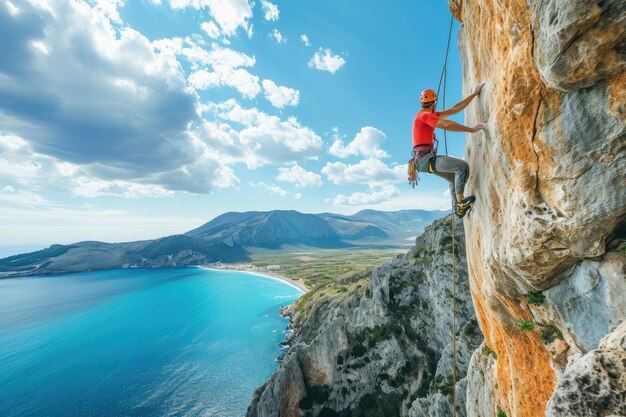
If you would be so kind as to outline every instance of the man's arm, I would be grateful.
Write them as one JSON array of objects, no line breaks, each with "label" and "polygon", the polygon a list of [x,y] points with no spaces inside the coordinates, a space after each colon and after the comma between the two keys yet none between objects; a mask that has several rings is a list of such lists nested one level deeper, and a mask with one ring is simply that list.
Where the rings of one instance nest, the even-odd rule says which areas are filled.
[{"label": "man's arm", "polygon": [[448,109],[443,110],[439,112],[441,118],[445,118],[455,114],[459,112],[469,105],[470,102],[478,95],[479,95],[485,83],[481,83],[475,90],[475,91],[466,98],[460,102]]},{"label": "man's arm", "polygon": [[462,132],[473,133],[478,131],[484,128],[484,124],[479,124],[473,127],[464,126],[457,123],[453,121],[442,119],[441,118],[436,122],[435,127],[443,129],[449,131]]}]

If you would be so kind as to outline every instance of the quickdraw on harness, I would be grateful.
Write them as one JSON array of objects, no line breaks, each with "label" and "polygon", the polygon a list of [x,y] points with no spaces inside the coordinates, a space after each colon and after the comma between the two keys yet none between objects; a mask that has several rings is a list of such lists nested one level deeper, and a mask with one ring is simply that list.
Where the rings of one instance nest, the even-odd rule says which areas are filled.
[{"label": "quickdraw on harness", "polygon": [[435,162],[437,154],[438,141],[435,138],[434,142],[434,146],[430,144],[418,144],[413,147],[412,157],[408,162],[408,167],[407,171],[409,184],[414,188],[418,185],[419,179],[419,172],[427,172],[431,173],[435,172]]}]

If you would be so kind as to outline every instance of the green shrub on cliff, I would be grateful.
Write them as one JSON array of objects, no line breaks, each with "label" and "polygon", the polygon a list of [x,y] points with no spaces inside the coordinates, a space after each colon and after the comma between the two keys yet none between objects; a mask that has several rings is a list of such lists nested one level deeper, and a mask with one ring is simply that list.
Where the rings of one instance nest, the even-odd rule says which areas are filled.
[{"label": "green shrub on cliff", "polygon": [[487,345],[485,343],[485,345],[482,350],[482,352],[486,355],[490,355],[495,359],[497,360],[497,353],[493,350]]},{"label": "green shrub on cliff", "polygon": [[543,295],[541,291],[529,291],[525,296],[528,303],[534,305],[538,306],[542,304],[545,300],[545,296]]},{"label": "green shrub on cliff", "polygon": [[526,331],[530,331],[534,330],[535,326],[534,322],[530,320],[519,319],[515,321],[515,327],[519,330]]},{"label": "green shrub on cliff", "polygon": [[392,338],[394,334],[398,336],[402,334],[402,327],[394,322],[389,322],[382,325],[377,325],[370,330],[370,339],[373,345],[385,340],[388,340]]},{"label": "green shrub on cliff", "polygon": [[539,332],[539,336],[543,343],[547,345],[557,339],[563,339],[563,336],[560,330],[555,326],[550,324],[542,326],[542,328]]}]

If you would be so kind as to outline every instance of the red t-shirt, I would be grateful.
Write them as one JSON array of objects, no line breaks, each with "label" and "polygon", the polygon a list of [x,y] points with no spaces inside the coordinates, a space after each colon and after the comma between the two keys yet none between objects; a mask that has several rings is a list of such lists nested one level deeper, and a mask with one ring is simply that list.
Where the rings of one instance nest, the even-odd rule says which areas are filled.
[{"label": "red t-shirt", "polygon": [[419,111],[415,117],[413,127],[413,146],[420,144],[427,144],[432,145],[434,142],[434,131],[436,122],[440,119],[440,112]]}]

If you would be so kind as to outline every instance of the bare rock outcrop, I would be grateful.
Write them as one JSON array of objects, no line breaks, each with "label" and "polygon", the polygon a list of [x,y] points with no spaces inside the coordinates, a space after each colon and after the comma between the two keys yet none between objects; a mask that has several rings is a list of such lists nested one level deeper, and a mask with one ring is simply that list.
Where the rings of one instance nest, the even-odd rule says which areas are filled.
[{"label": "bare rock outcrop", "polygon": [[622,325],[603,339],[598,348],[588,353],[570,365],[559,380],[555,393],[548,403],[546,417],[573,417],[593,415],[614,416],[626,416],[626,348],[626,321]]},{"label": "bare rock outcrop", "polygon": [[[626,320],[623,297],[626,292],[626,257],[619,249],[626,239],[626,3],[622,0],[493,0],[469,1],[449,0],[450,9],[462,23],[459,41],[466,95],[481,81],[488,81],[478,100],[466,109],[466,125],[487,122],[486,132],[469,137],[465,157],[472,169],[467,189],[478,197],[474,209],[464,222],[468,246],[467,255],[472,296],[487,345],[498,354],[492,367],[480,360],[481,350],[476,350],[469,374],[485,388],[498,384],[498,389],[469,387],[467,403],[477,415],[492,415],[499,407],[510,417],[542,417],[551,396],[550,415],[600,416],[620,397],[604,398],[601,402],[592,390],[583,391],[571,402],[589,405],[560,415],[556,407],[565,410],[566,393],[583,374],[592,374],[594,369],[618,355],[616,348],[609,354],[599,347],[600,339]],[[599,386],[609,396],[619,391],[603,389],[614,382],[624,392],[624,381],[598,371]]]},{"label": "bare rock outcrop", "polygon": [[[282,360],[278,370],[255,394],[247,413],[248,417],[289,416],[325,417],[340,416],[377,416],[446,417],[451,415],[453,370],[451,346],[452,313],[451,282],[452,248],[451,221],[450,217],[432,223],[416,241],[415,247],[408,253],[366,274],[358,275],[307,293],[291,310],[294,332],[289,340],[290,348]],[[465,416],[465,376],[472,353],[483,340],[474,317],[467,278],[462,228],[457,222],[455,237],[455,253],[457,293],[457,416]]]}]

